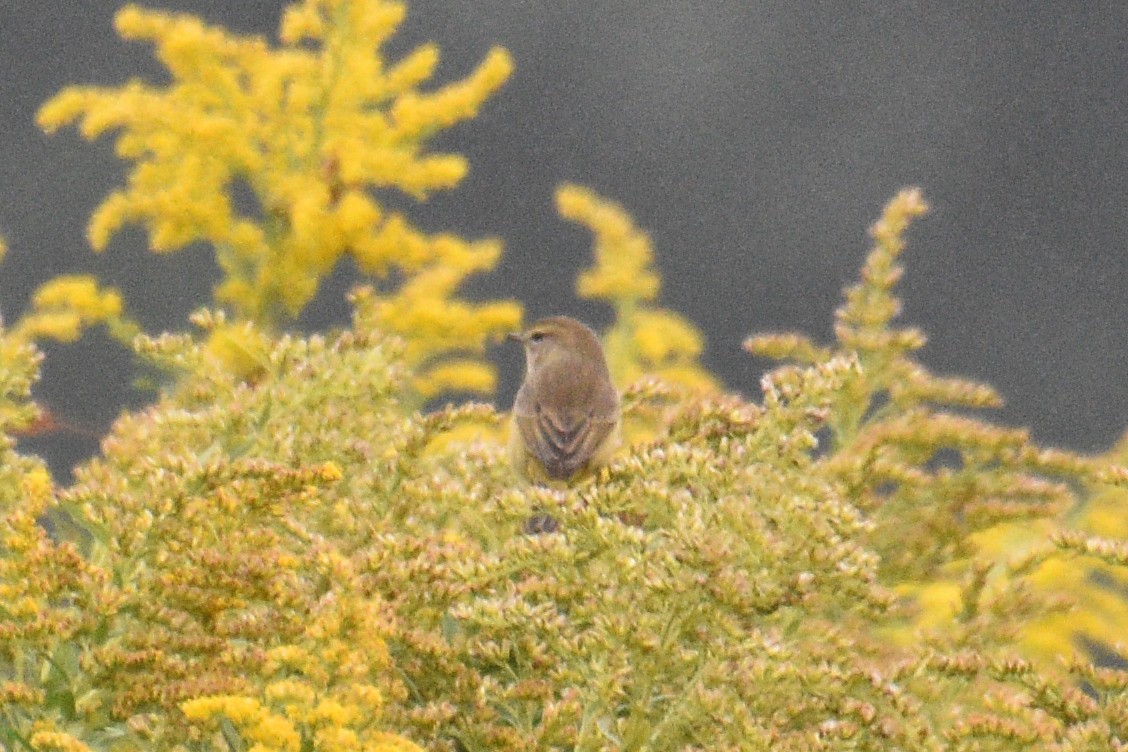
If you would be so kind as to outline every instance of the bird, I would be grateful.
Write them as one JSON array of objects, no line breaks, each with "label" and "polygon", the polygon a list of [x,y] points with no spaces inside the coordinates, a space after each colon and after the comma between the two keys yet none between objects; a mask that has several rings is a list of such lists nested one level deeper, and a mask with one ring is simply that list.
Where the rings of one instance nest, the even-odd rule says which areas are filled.
[{"label": "bird", "polygon": [[526,373],[514,401],[508,450],[516,472],[531,482],[543,485],[568,485],[607,464],[620,442],[620,397],[613,384],[602,347],[596,334],[582,322],[566,316],[553,316],[539,320],[523,331],[508,336],[525,347]]}]

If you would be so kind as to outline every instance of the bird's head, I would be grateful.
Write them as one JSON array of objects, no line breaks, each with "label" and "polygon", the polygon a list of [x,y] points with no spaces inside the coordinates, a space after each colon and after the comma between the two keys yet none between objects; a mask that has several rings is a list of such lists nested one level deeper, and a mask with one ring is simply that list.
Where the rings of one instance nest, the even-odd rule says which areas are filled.
[{"label": "bird's head", "polygon": [[525,349],[527,368],[530,372],[542,364],[569,358],[574,358],[602,365],[605,359],[599,340],[593,331],[581,322],[566,316],[554,316],[539,320],[521,332],[509,335],[510,339],[522,343]]}]

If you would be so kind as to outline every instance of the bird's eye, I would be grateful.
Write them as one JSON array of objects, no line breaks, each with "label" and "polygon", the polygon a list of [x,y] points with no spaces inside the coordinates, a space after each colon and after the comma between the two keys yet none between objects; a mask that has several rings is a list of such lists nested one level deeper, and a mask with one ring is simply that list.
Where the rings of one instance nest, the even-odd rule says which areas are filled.
[{"label": "bird's eye", "polygon": [[542,332],[533,332],[529,337],[530,340],[534,342],[539,342],[543,340],[546,335]]}]

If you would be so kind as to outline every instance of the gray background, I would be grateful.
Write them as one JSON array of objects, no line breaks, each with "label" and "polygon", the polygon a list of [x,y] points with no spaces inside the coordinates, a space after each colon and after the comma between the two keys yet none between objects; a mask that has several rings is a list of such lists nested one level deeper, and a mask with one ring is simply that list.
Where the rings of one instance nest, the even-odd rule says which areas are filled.
[{"label": "gray background", "polygon": [[[632,0],[485,0],[478,2],[416,2],[389,50],[396,56],[429,39],[444,52],[439,82],[467,74],[493,44],[505,45],[516,59],[517,73],[479,118],[444,134],[435,146],[468,155],[473,172],[458,191],[435,197],[413,214],[424,228],[504,238],[507,252],[497,271],[471,284],[472,296],[513,296],[525,302],[529,318],[563,311],[603,326],[610,320],[606,307],[574,298],[574,279],[591,258],[587,232],[556,217],[551,196],[559,181],[579,181],[623,203],[654,239],[664,282],[663,303],[693,320],[708,336],[707,362],[731,388],[753,395],[766,364],[743,354],[738,345],[749,332],[796,329],[827,341],[842,286],[853,279],[868,247],[865,230],[898,187],[920,184],[934,210],[910,233],[903,319],[931,335],[922,359],[936,371],[988,380],[1008,399],[997,420],[1031,428],[1039,441],[1093,451],[1106,448],[1123,433],[1128,402],[1128,257],[1125,253],[1128,137],[1128,2],[791,2]],[[146,46],[119,41],[111,28],[115,2],[0,2],[1,227],[12,249],[0,273],[0,311],[12,321],[38,283],[60,272],[91,271],[124,290],[133,311],[150,331],[185,327],[185,315],[208,299],[218,273],[204,248],[154,257],[137,229],[123,232],[101,256],[85,247],[87,214],[125,175],[108,138],[89,146],[70,129],[48,138],[32,122],[39,103],[68,83],[118,84],[135,74],[159,81],[163,73]],[[39,395],[61,415],[97,433],[123,408],[152,398],[132,388],[130,358],[95,334],[76,346],[52,346]],[[238,31],[274,36],[282,2],[163,1],[161,7],[193,12]],[[314,329],[342,322],[348,313],[340,293],[354,277],[342,267],[298,326]],[[59,468],[96,448],[95,438],[72,432],[28,441]],[[512,399],[521,366],[517,351],[498,350],[501,405]]]}]

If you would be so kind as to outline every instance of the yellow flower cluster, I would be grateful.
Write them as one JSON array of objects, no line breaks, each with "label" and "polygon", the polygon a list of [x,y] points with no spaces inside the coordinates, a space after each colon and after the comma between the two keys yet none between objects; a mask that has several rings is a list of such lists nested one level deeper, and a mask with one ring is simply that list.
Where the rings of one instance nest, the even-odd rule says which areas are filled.
[{"label": "yellow flower cluster", "polygon": [[660,280],[653,268],[653,252],[649,237],[635,226],[623,208],[577,185],[566,184],[559,188],[556,195],[558,211],[563,218],[583,224],[593,232],[595,266],[581,274],[577,282],[577,291],[581,297],[635,303],[656,300],[660,287]]},{"label": "yellow flower cluster", "polygon": [[[419,752],[420,748],[402,737],[379,730],[385,693],[372,682],[373,677],[388,669],[388,653],[381,636],[386,629],[374,601],[341,592],[321,604],[300,642],[267,650],[265,673],[270,679],[257,697],[238,695],[205,696],[181,703],[181,710],[190,721],[207,722],[227,718],[251,749],[296,752],[300,749],[381,752]],[[226,749],[226,741],[218,748]]]},{"label": "yellow flower cluster", "polygon": [[52,279],[42,285],[33,296],[30,310],[13,327],[12,336],[29,340],[43,338],[67,342],[76,341],[85,329],[100,324],[105,325],[110,334],[120,341],[128,343],[140,329],[124,312],[120,293],[113,289],[100,288],[93,277],[86,275],[64,275]]},{"label": "yellow flower cluster", "polygon": [[521,306],[511,300],[473,304],[453,298],[454,289],[472,272],[492,267],[500,255],[500,244],[488,242],[468,244],[455,238],[441,236],[436,242],[446,247],[439,256],[443,259],[418,270],[393,294],[382,294],[369,287],[354,292],[359,319],[365,325],[399,335],[406,341],[405,360],[414,372],[413,388],[425,400],[444,392],[493,393],[496,379],[493,367],[477,358],[491,340],[518,328],[522,313]]},{"label": "yellow flower cluster", "polygon": [[266,371],[269,366],[267,357],[268,347],[265,335],[249,321],[229,322],[221,310],[220,312],[209,312],[207,317],[202,314],[194,314],[190,319],[207,331],[205,352],[229,372],[248,382],[252,383]]},{"label": "yellow flower cluster", "polygon": [[[25,426],[35,413],[29,390],[36,376],[40,357],[31,343],[0,325],[0,636],[0,747],[63,752],[82,752],[88,749],[82,726],[70,722],[89,710],[82,697],[87,684],[78,670],[78,646],[82,635],[99,623],[110,600],[103,590],[106,580],[99,567],[81,555],[74,544],[63,539],[67,529],[59,508],[58,492],[43,461],[15,452],[15,442],[9,431]],[[59,714],[58,705],[68,703],[68,714]]]},{"label": "yellow flower cluster", "polygon": [[44,752],[91,752],[91,748],[68,733],[42,728],[33,732],[29,740],[31,749]]},{"label": "yellow flower cluster", "polygon": [[521,309],[511,302],[476,305],[453,297],[467,275],[494,267],[501,249],[496,242],[471,243],[451,235],[430,236],[413,227],[402,213],[387,208],[376,192],[395,190],[420,199],[458,184],[468,169],[460,155],[426,153],[426,142],[438,132],[474,115],[509,76],[513,64],[504,49],[493,49],[467,78],[426,92],[420,90],[438,64],[438,48],[425,44],[394,64],[385,64],[381,48],[405,18],[405,4],[391,0],[306,0],[285,10],[278,48],[257,37],[239,37],[190,17],[125,6],[115,19],[122,37],[152,41],[173,82],[165,88],[132,81],[121,88],[71,87],[42,106],[38,123],[50,132],[77,119],[86,139],[116,129],[118,155],[136,163],[125,188],[111,194],[93,214],[88,232],[91,245],[100,251],[126,222],[146,225],[154,252],[170,252],[201,240],[213,246],[224,277],[215,294],[240,317],[269,328],[299,313],[314,296],[321,281],[346,254],[365,272],[382,278],[394,272],[403,284],[381,298],[381,312],[373,322],[407,338],[421,373],[418,386],[424,399],[446,390],[490,391],[493,387],[493,371],[478,359],[484,342],[516,327]]},{"label": "yellow flower cluster", "polygon": [[651,305],[660,291],[660,278],[653,266],[654,256],[649,236],[637,227],[622,207],[581,186],[566,184],[558,189],[556,197],[558,211],[563,218],[582,224],[594,235],[594,265],[581,274],[577,282],[577,292],[581,297],[606,301],[616,309],[616,321],[605,337],[605,348],[613,378],[620,384],[630,383],[648,374],[692,390],[715,390],[718,382],[698,363],[705,344],[700,332],[679,314]]},{"label": "yellow flower cluster", "polygon": [[[978,537],[977,544],[984,553],[1000,557],[1026,553],[1011,567],[1029,571],[1029,580],[1039,592],[1049,594],[1060,607],[1039,612],[1021,636],[1026,651],[1048,665],[1058,664],[1063,657],[1083,654],[1086,648],[1097,646],[1104,654],[1125,657],[1126,647],[1123,643],[1123,625],[1128,622],[1128,556],[1123,555],[1128,537],[1128,516],[1125,512],[1128,489],[1114,480],[1128,463],[1128,442],[1123,442],[1097,461],[1111,471],[1091,484],[1083,504],[1072,506],[1064,519],[1044,520],[1000,526]],[[1053,540],[1054,545],[1047,548],[1046,540]]]},{"label": "yellow flower cluster", "polygon": [[[239,331],[257,343],[253,379],[221,367],[211,345],[181,334],[137,338],[138,351],[176,377],[154,406],[119,418],[97,457],[76,470],[76,484],[57,491],[39,461],[17,455],[8,436],[0,436],[0,536],[0,631],[14,639],[0,640],[0,744],[26,749],[369,750],[419,752],[411,738],[438,750],[683,749],[1119,749],[1124,738],[1128,673],[1077,660],[1060,673],[1013,657],[1015,630],[1048,614],[1052,602],[990,562],[966,562],[999,519],[1020,523],[1059,507],[1088,472],[1088,462],[1033,446],[1027,435],[944,410],[930,398],[973,404],[983,392],[933,377],[896,349],[909,339],[869,331],[876,349],[813,346],[783,336],[771,344],[820,357],[767,374],[760,403],[732,394],[679,392],[650,379],[626,389],[624,405],[654,403],[658,431],[627,449],[593,482],[567,490],[515,486],[497,441],[443,443],[453,429],[501,420],[492,407],[471,405],[423,414],[403,410],[409,344],[372,326],[380,300],[361,292],[354,328],[331,335],[279,335],[242,320]],[[24,405],[37,358],[26,345],[0,361],[0,405]],[[1095,559],[1122,573],[1128,557],[1124,542],[1058,533],[1051,542],[1065,555]],[[81,548],[54,540],[35,522],[61,507],[82,526]],[[873,320],[890,305],[872,288],[850,320]],[[1093,477],[1123,485],[1128,473],[1109,459]],[[229,324],[206,310],[193,320],[214,332]],[[530,535],[530,520],[548,515],[557,527]],[[896,399],[886,381],[909,373]],[[939,451],[957,452],[960,463],[934,461]],[[865,402],[861,421],[838,421]]]}]

